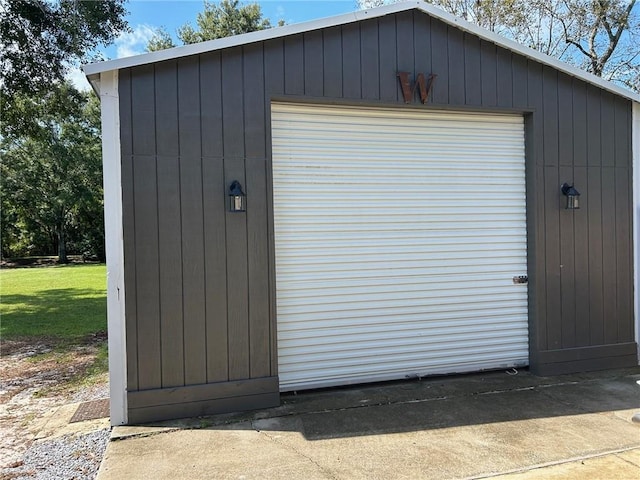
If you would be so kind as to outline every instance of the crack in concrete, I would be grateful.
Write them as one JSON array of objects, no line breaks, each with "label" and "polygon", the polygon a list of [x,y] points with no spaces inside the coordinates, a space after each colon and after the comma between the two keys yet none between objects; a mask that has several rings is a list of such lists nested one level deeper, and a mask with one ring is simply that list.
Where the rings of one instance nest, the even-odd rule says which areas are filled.
[{"label": "crack in concrete", "polygon": [[[640,469],[640,464],[638,464],[625,458],[620,456],[620,453],[626,453],[624,452],[617,452],[615,455],[615,457],[639,469]],[[632,450],[628,450],[626,451],[631,451],[635,449],[630,449]]]},{"label": "crack in concrete", "polygon": [[[638,449],[638,447],[626,447],[628,448],[619,449],[595,454],[579,456],[561,460],[537,464],[532,465],[528,467],[504,471],[497,473],[482,474],[474,476],[466,477],[462,480],[480,480],[489,478],[500,477],[507,475],[515,474],[557,466],[582,461],[605,457],[611,455],[617,458],[619,454],[631,451]],[[632,462],[628,462],[637,467],[639,467]]]},{"label": "crack in concrete", "polygon": [[278,439],[264,431],[259,429],[254,425],[254,421],[251,421],[251,425],[252,429],[272,442],[285,449],[303,458],[308,461],[314,465],[329,479],[333,480],[337,480],[338,478],[336,475],[318,462],[309,456],[303,453],[297,449],[286,442],[278,441]]}]

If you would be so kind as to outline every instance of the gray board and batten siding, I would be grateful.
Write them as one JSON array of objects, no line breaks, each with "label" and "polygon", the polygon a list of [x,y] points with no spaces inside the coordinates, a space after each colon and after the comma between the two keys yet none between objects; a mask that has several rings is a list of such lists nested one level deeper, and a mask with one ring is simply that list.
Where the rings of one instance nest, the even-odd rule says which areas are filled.
[{"label": "gray board and batten siding", "polygon": [[[530,354],[531,371],[542,375],[637,365],[633,318],[632,165],[631,151],[632,101],[501,47],[415,10],[119,70],[119,87],[123,205],[128,423],[278,405],[278,399],[270,107],[272,101],[286,101],[523,113],[526,127],[526,152]],[[404,104],[397,71],[438,75],[427,104]],[[232,180],[240,180],[247,193],[247,214],[228,213],[226,193]],[[581,194],[581,210],[564,210],[559,185],[573,182]]]}]

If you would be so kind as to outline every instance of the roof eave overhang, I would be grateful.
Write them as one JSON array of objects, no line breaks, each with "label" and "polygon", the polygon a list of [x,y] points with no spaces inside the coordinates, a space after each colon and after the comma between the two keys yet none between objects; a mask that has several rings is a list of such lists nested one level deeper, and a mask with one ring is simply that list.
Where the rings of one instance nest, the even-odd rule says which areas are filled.
[{"label": "roof eave overhang", "polygon": [[85,65],[82,69],[95,90],[99,94],[99,82],[91,81],[103,72],[137,66],[199,54],[292,35],[384,16],[409,10],[416,9],[455,27],[538,62],[548,65],[560,71],[640,104],[640,94],[634,92],[609,81],[556,59],[454,16],[420,0],[414,0],[345,14],[228,37],[139,55]]}]

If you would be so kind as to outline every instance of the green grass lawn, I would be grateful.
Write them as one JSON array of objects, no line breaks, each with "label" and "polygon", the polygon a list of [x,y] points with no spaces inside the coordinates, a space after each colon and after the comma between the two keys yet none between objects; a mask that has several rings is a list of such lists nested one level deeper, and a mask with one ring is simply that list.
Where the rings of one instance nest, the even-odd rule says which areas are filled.
[{"label": "green grass lawn", "polygon": [[5,339],[21,339],[44,336],[71,342],[77,341],[90,334],[107,331],[106,310],[106,265],[74,265],[25,268],[4,269],[0,271],[0,338]]}]

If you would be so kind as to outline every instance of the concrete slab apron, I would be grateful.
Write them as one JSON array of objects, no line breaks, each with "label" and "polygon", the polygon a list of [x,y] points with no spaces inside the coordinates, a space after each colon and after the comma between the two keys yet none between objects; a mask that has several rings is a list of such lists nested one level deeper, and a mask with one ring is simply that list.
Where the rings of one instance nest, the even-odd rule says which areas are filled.
[{"label": "concrete slab apron", "polygon": [[481,477],[523,470],[536,466],[640,447],[640,427],[629,420],[640,402],[636,386],[629,386],[630,381],[609,381],[565,385],[537,386],[520,390],[412,400],[376,406],[356,406],[256,420],[205,429],[172,431],[147,437],[111,442],[98,478],[102,480],[114,478],[286,478],[327,479],[452,478]]}]

